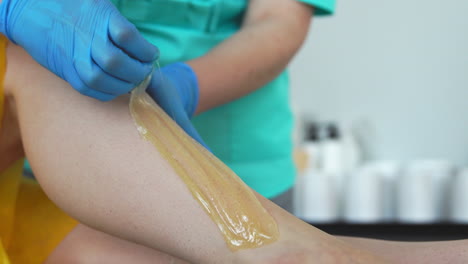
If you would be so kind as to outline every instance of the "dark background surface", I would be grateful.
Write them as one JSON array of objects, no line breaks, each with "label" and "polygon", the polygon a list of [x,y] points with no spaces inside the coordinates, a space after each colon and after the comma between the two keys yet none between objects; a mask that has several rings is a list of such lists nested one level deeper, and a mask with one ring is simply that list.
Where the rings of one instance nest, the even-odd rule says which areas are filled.
[{"label": "dark background surface", "polygon": [[322,224],[317,224],[309,223],[323,231],[333,235],[350,236],[362,237],[379,239],[405,241],[434,241],[449,240],[468,239],[468,225],[462,224],[445,223],[429,224],[357,224],[342,223]]}]

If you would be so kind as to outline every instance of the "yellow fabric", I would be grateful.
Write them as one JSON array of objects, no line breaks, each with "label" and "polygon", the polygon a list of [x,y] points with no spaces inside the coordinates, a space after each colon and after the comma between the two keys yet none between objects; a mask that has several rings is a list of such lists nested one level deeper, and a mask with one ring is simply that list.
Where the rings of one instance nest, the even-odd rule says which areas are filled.
[{"label": "yellow fabric", "polygon": [[[77,223],[58,208],[49,200],[38,184],[34,180],[22,178],[22,171],[24,160],[22,159],[16,162],[6,170],[0,173],[0,264],[36,264],[43,263],[47,257],[66,235],[75,227]],[[6,68],[6,50],[7,40],[0,34],[0,130],[1,128],[4,106],[3,79]]]},{"label": "yellow fabric", "polygon": [[12,264],[32,263],[43,263],[47,257],[71,230],[76,226],[77,222],[63,212],[50,201],[39,186],[34,180],[23,178],[19,190],[16,205],[15,222],[11,239],[10,244],[7,250]]},{"label": "yellow fabric", "polygon": [[20,183],[23,161],[18,161],[5,171],[0,174],[0,237],[5,248],[8,248],[11,239],[11,235],[13,227],[16,204]]},{"label": "yellow fabric", "polygon": [[6,252],[2,244],[1,239],[0,241],[0,264],[10,264],[10,262],[6,254]]},{"label": "yellow fabric", "polygon": [[6,48],[7,42],[6,38],[2,35],[0,33],[0,128],[1,126],[1,122],[3,118],[4,104],[3,79],[6,72]]},{"label": "yellow fabric", "polygon": [[23,160],[20,160],[7,170],[0,174],[0,264],[9,264],[8,256],[12,264],[28,264],[43,263],[47,257],[66,235],[75,227],[77,223],[58,208],[49,200],[35,180],[20,177],[23,165]]},{"label": "yellow fabric", "polygon": [[6,250],[10,244],[13,231],[15,211],[16,204],[20,183],[23,161],[18,161],[9,168],[3,172],[0,172],[0,243],[3,245],[0,245],[0,260],[2,260],[1,264],[5,263],[9,263],[7,254]]}]

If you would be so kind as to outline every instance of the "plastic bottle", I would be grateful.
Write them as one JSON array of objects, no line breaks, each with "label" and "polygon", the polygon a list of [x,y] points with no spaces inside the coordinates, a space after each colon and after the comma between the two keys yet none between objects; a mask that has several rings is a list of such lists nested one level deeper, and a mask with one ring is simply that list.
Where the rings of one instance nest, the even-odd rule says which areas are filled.
[{"label": "plastic bottle", "polygon": [[362,148],[358,143],[351,129],[349,129],[344,131],[342,138],[342,143],[343,153],[342,160],[343,166],[343,170],[346,174],[353,173],[359,168],[362,163]]},{"label": "plastic bottle", "polygon": [[335,175],[343,173],[343,159],[342,161],[343,153],[343,148],[341,140],[341,136],[337,126],[333,123],[326,126],[326,133],[325,138],[322,143],[322,166],[323,170],[326,174]]},{"label": "plastic bottle", "polygon": [[310,123],[307,129],[305,141],[303,145],[303,148],[307,155],[307,169],[312,169],[312,170],[321,168],[320,138],[319,133],[319,127],[317,123]]}]

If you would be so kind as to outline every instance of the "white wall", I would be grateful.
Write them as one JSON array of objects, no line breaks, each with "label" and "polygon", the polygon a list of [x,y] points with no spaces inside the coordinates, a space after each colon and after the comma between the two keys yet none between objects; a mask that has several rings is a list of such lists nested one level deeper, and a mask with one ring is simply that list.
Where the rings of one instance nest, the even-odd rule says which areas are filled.
[{"label": "white wall", "polygon": [[315,19],[311,33],[304,47],[291,65],[292,99],[297,108],[322,120],[334,120],[364,124],[368,129],[371,158],[407,161],[422,158],[446,158],[460,165],[468,165],[468,0],[390,0],[386,1],[364,0],[338,0],[338,7],[335,17]]}]

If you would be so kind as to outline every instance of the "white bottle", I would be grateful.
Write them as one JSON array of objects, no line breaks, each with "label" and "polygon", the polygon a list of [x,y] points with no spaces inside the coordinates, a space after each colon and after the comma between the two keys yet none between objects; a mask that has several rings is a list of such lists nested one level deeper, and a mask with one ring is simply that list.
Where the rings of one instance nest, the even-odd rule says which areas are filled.
[{"label": "white bottle", "polygon": [[307,192],[312,190],[307,190],[310,180],[308,177],[311,172],[316,172],[320,164],[320,159],[319,128],[317,123],[312,123],[305,125],[306,129],[304,132],[304,141],[301,147],[302,150],[301,153],[304,153],[305,159],[304,166],[298,166],[298,175],[294,189],[294,213],[298,218],[303,218],[303,214],[304,206],[308,203],[304,201],[307,199]]},{"label": "white bottle", "polygon": [[311,169],[313,170],[321,168],[321,155],[319,130],[319,126],[315,122],[308,125],[306,133],[305,141],[303,145],[303,148],[307,156],[307,164],[306,168],[309,170]]},{"label": "white bottle", "polygon": [[384,183],[383,178],[377,171],[365,168],[354,171],[350,180],[345,188],[344,197],[344,213],[343,217],[345,221],[355,223],[375,223],[383,220],[384,216]]},{"label": "white bottle", "polygon": [[389,223],[394,222],[396,218],[397,200],[397,180],[400,178],[403,171],[402,166],[399,161],[393,160],[380,160],[374,161],[364,164],[360,167],[364,170],[370,171],[375,174],[382,178],[383,186],[382,195],[383,203],[383,217],[382,221]]},{"label": "white bottle", "polygon": [[339,201],[334,182],[334,178],[316,170],[310,169],[306,171],[301,183],[303,187],[301,209],[301,217],[306,221],[312,223],[328,223],[337,221],[339,216]]},{"label": "white bottle", "polygon": [[326,126],[325,138],[321,144],[322,160],[322,171],[327,175],[333,177],[336,185],[337,190],[341,195],[343,184],[344,175],[343,160],[343,145],[341,140],[341,136],[337,126],[333,123]]},{"label": "white bottle", "polygon": [[451,203],[450,210],[450,220],[460,224],[468,224],[468,191],[467,193],[468,187],[468,167],[461,170],[460,171],[450,184],[451,186],[452,192],[450,192],[450,198]]},{"label": "white bottle", "polygon": [[351,129],[344,131],[342,138],[343,157],[342,158],[343,165],[343,169],[345,173],[354,173],[360,166],[362,162],[362,151]]},{"label": "white bottle", "polygon": [[409,173],[421,175],[421,177],[425,177],[430,180],[433,188],[433,195],[434,202],[433,206],[435,211],[432,213],[434,214],[431,218],[433,222],[447,220],[449,212],[449,206],[450,204],[448,200],[449,194],[449,184],[453,179],[456,173],[456,166],[447,160],[418,160],[411,163],[408,169]]}]

